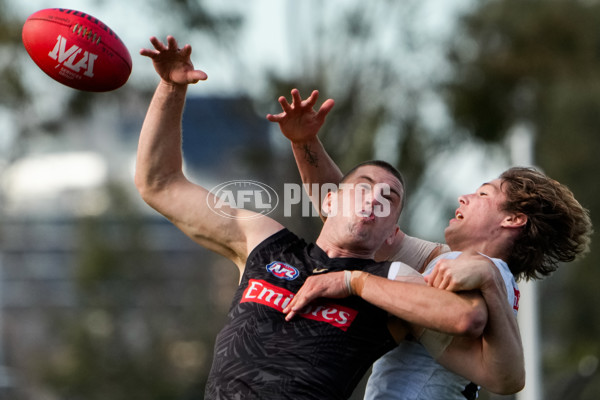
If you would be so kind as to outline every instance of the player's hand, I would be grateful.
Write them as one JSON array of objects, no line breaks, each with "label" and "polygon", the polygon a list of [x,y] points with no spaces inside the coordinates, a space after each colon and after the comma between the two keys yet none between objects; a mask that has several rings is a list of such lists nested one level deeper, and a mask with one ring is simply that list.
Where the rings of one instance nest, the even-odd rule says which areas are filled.
[{"label": "player's hand", "polygon": [[151,37],[150,40],[155,49],[141,49],[140,54],[152,59],[156,71],[165,83],[173,85],[185,85],[197,83],[198,81],[207,79],[207,74],[200,70],[195,70],[190,58],[192,50],[191,46],[187,43],[181,50],[178,46],[176,39],[172,36],[167,36],[167,46],[155,37]]},{"label": "player's hand", "polygon": [[280,128],[285,137],[294,143],[308,142],[316,137],[319,130],[323,124],[327,115],[334,105],[334,99],[327,99],[316,112],[313,108],[318,98],[319,92],[315,89],[306,100],[302,100],[298,89],[291,90],[292,100],[292,104],[288,103],[285,97],[281,96],[278,100],[283,110],[281,113],[274,115],[268,113],[267,118],[269,121],[279,123]]},{"label": "player's hand", "polygon": [[465,252],[455,259],[443,259],[438,262],[430,274],[425,277],[425,279],[429,285],[441,289],[453,291],[464,291],[481,289],[495,278],[495,273],[497,269],[491,260],[476,253],[471,253]]},{"label": "player's hand", "polygon": [[328,273],[320,275],[309,276],[303,285],[288,305],[283,311],[286,316],[287,321],[291,320],[295,315],[314,300],[321,297],[332,298],[344,298],[350,295],[344,279],[344,271]]}]

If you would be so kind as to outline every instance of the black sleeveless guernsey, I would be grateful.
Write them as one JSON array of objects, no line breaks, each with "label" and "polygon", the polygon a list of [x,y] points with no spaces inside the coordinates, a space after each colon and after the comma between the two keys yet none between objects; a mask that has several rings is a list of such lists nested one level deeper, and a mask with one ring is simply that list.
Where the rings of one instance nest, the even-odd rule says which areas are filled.
[{"label": "black sleeveless guernsey", "polygon": [[229,321],[216,338],[213,363],[206,388],[205,399],[319,399],[347,399],[373,362],[396,345],[387,328],[387,313],[354,296],[343,299],[320,299],[311,304],[291,321],[286,322],[282,311],[310,275],[345,270],[363,270],[386,278],[390,263],[378,263],[372,260],[351,258],[331,258],[315,244],[308,244],[285,228],[260,243],[249,255],[241,282],[235,294],[229,314]]}]

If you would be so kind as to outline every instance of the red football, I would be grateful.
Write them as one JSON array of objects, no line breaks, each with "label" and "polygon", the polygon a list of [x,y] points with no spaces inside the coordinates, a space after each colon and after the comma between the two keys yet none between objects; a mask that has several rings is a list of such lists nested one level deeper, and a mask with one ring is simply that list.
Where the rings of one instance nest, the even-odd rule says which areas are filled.
[{"label": "red football", "polygon": [[127,48],[115,33],[105,24],[93,16],[80,11],[58,8],[39,10],[28,17],[23,27],[22,38],[25,48],[32,59],[44,72],[57,81],[70,87],[85,91],[102,92],[117,89],[127,81],[132,69],[132,60]]}]

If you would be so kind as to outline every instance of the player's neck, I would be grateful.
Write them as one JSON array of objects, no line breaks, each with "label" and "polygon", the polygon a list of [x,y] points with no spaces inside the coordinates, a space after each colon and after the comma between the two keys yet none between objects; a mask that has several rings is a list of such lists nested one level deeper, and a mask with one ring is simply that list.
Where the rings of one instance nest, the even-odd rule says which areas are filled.
[{"label": "player's neck", "polygon": [[354,246],[350,244],[345,244],[337,243],[329,238],[320,235],[316,240],[316,244],[326,253],[329,258],[354,258],[371,259],[375,256],[373,250],[368,250],[359,246]]},{"label": "player's neck", "polygon": [[506,259],[507,253],[504,243],[500,243],[493,241],[492,242],[470,243],[461,243],[453,245],[449,244],[451,251],[459,251],[464,252],[469,251],[479,253],[492,258]]}]

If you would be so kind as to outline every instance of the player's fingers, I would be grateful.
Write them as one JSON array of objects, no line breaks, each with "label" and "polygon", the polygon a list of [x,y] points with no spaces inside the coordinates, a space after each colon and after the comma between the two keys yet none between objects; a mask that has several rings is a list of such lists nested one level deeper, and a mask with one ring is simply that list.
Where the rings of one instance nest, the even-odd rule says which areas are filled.
[{"label": "player's fingers", "polygon": [[335,101],[332,99],[328,99],[322,104],[317,113],[316,118],[319,120],[324,121],[324,120],[327,115],[335,105]]},{"label": "player's fingers", "polygon": [[432,286],[438,288],[443,289],[444,282],[446,282],[448,278],[447,276],[448,266],[448,260],[440,260],[435,266],[431,274],[432,278],[431,280]]},{"label": "player's fingers", "polygon": [[296,312],[294,311],[290,311],[290,313],[289,311],[285,317],[285,320],[288,321],[292,320],[296,314]]},{"label": "player's fingers", "polygon": [[432,271],[426,276],[425,275],[425,279],[429,286],[431,286],[435,287],[435,282],[437,278],[438,274],[438,270],[435,266]]},{"label": "player's fingers", "polygon": [[295,314],[295,310],[294,312],[293,308],[295,304],[295,298],[296,300],[295,296],[290,303],[283,309],[283,313],[287,316],[285,317],[286,321],[287,321],[291,320],[294,316]]},{"label": "player's fingers", "polygon": [[282,311],[285,315],[286,314],[292,311],[293,306],[295,297],[294,297]]},{"label": "player's fingers", "polygon": [[284,309],[283,312],[286,313],[292,311],[292,309],[295,309],[295,307],[299,300],[301,299],[304,287],[302,287],[297,291],[299,292],[295,293],[291,300],[288,304]]},{"label": "player's fingers", "polygon": [[287,307],[283,311],[283,313],[286,314],[285,321],[290,321],[307,303],[303,296],[299,291],[290,302]]},{"label": "player's fingers", "polygon": [[448,276],[444,273],[439,273],[434,286],[440,289],[444,289],[447,287],[448,283]]},{"label": "player's fingers", "polygon": [[283,110],[287,113],[292,111],[291,105],[287,102],[287,100],[284,96],[280,96],[282,97],[279,97],[278,101],[280,104]]},{"label": "player's fingers", "polygon": [[290,303],[291,310],[295,311],[299,311],[307,305],[313,300],[317,297],[315,290],[310,286],[310,283],[307,279],[307,281],[296,294]]},{"label": "player's fingers", "polygon": [[266,118],[271,122],[276,122],[276,123],[281,121],[285,115],[285,113],[278,113],[280,114],[273,115],[271,114],[267,114]]},{"label": "player's fingers", "polygon": [[295,106],[300,106],[302,105],[302,101],[299,90],[298,89],[294,89],[291,91],[292,99],[292,104]]},{"label": "player's fingers", "polygon": [[429,286],[431,286],[430,281],[431,277],[430,279],[430,275],[425,275],[427,276],[424,276],[425,283]]},{"label": "player's fingers", "polygon": [[178,44],[176,40],[173,36],[169,35],[168,37],[167,35],[167,49],[170,50],[177,50],[178,48]]},{"label": "player's fingers", "polygon": [[207,79],[208,78],[207,74],[203,71],[199,70],[194,70],[188,75],[190,75],[189,78],[195,83],[199,81],[203,81]]},{"label": "player's fingers", "polygon": [[140,55],[145,56],[151,58],[153,58],[159,55],[160,54],[158,51],[144,48],[139,51]]},{"label": "player's fingers", "polygon": [[444,274],[438,274],[433,282],[433,286],[440,289],[444,289],[447,281],[447,279]]},{"label": "player's fingers", "polygon": [[317,100],[319,96],[319,94],[318,90],[313,90],[311,94],[302,104],[303,107],[308,107],[312,108],[316,103]]},{"label": "player's fingers", "polygon": [[190,57],[192,52],[192,48],[191,45],[187,44],[180,50],[180,52],[181,56],[186,57]]},{"label": "player's fingers", "polygon": [[150,41],[155,48],[156,50],[161,51],[166,49],[166,48],[162,42],[157,38],[155,36],[151,36],[153,37],[150,37]]}]

